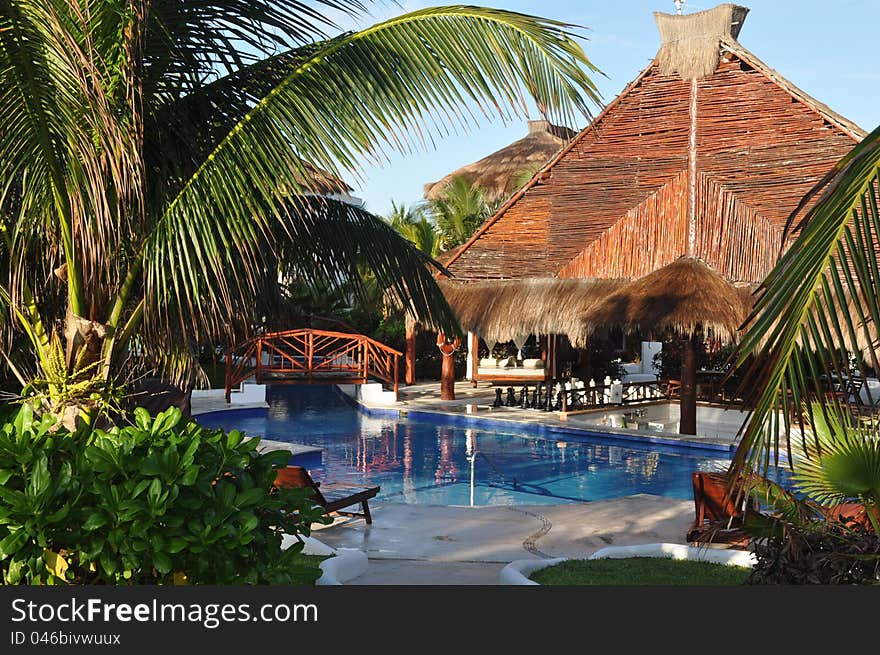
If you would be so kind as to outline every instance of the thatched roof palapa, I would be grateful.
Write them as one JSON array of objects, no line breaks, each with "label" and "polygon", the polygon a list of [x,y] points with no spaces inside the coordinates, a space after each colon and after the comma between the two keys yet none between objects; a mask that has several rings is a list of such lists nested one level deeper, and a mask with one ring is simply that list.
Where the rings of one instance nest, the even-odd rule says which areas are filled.
[{"label": "thatched roof palapa", "polygon": [[716,335],[728,341],[735,340],[739,329],[750,314],[753,302],[752,289],[748,286],[735,286],[698,258],[685,256],[661,268],[619,288],[590,309],[588,320],[594,327],[616,325],[626,330],[645,332],[671,330],[682,335],[691,335],[699,329],[709,329]]},{"label": "thatched roof palapa", "polygon": [[535,120],[528,123],[529,131],[528,135],[475,162],[458,169],[436,182],[424,185],[424,197],[429,200],[435,200],[442,196],[443,191],[455,177],[463,177],[482,188],[488,202],[497,202],[505,199],[518,189],[513,186],[524,171],[534,172],[551,160],[576,133],[568,128],[553,125],[544,120]]},{"label": "thatched roof palapa", "polygon": [[589,318],[594,307],[610,294],[620,289],[626,284],[624,280],[587,279],[530,278],[525,279],[460,283],[449,281],[440,282],[444,294],[457,317],[462,329],[476,333],[489,342],[504,342],[533,334],[566,334],[574,347],[585,347],[590,330]]}]

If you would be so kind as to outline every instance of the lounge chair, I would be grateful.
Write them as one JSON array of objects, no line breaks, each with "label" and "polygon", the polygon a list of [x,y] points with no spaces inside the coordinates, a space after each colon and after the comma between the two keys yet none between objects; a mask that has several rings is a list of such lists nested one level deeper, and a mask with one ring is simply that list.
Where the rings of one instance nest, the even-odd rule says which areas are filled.
[{"label": "lounge chair", "polygon": [[827,521],[840,521],[845,526],[849,528],[860,528],[869,531],[873,531],[873,526],[867,513],[868,509],[863,504],[851,502],[852,503],[843,503],[829,507],[825,507],[821,508],[823,514]]},{"label": "lounge chair", "polygon": [[[310,488],[313,492],[314,499],[324,510],[325,514],[335,513],[345,516],[363,517],[367,524],[371,524],[372,520],[367,500],[376,496],[380,490],[380,486],[362,487],[338,484],[329,484],[321,488],[319,483],[314,482],[307,470],[299,466],[289,466],[278,470],[275,482],[276,487]],[[362,507],[363,513],[340,511],[345,508],[359,503]]]},{"label": "lounge chair", "polygon": [[695,507],[695,519],[686,536],[687,542],[700,542],[723,543],[733,547],[747,548],[750,538],[741,530],[746,513],[756,511],[755,504],[752,498],[748,497],[743,507],[734,502],[728,494],[728,478],[726,473],[694,472],[692,478]]}]

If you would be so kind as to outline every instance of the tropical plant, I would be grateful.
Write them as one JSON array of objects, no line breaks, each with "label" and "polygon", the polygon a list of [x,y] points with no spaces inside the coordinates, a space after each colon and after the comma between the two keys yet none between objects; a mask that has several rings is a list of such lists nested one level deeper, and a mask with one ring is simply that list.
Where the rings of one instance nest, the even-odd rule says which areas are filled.
[{"label": "tropical plant", "polygon": [[[763,511],[747,513],[743,528],[750,535],[750,545],[756,560],[749,579],[749,584],[877,584],[880,580],[880,535],[871,524],[876,520],[867,512],[868,522],[860,520],[854,506],[846,507],[836,518],[811,497],[813,474],[795,468],[795,477],[808,495],[799,497],[777,483],[760,476],[749,476],[747,482],[751,494]],[[815,498],[823,498],[821,489]],[[813,466],[812,461],[806,460],[808,466]]]},{"label": "tropical plant", "polygon": [[870,369],[878,371],[877,347],[880,323],[880,211],[877,204],[880,175],[880,127],[849,152],[802,201],[789,220],[789,228],[798,235],[766,279],[751,323],[735,355],[738,366],[754,356],[744,375],[753,409],[736,451],[732,467],[737,470],[766,470],[785,454],[790,465],[800,471],[800,482],[824,504],[848,499],[862,500],[876,512],[880,486],[880,457],[878,416],[850,383],[864,381]]},{"label": "tropical plant", "polygon": [[415,245],[417,249],[433,258],[440,254],[440,240],[435,225],[426,215],[426,209],[424,205],[409,206],[398,205],[392,200],[392,207],[389,213],[385,218],[390,225],[409,241]]},{"label": "tropical plant", "polygon": [[326,193],[329,184],[368,162],[381,162],[390,149],[407,150],[455,128],[467,128],[476,113],[527,114],[530,95],[541,112],[569,124],[598,97],[589,75],[594,69],[565,23],[494,9],[458,6],[423,9],[358,31],[329,36],[331,11],[359,17],[364,6],[358,1],[241,0],[0,0],[0,297],[0,326],[7,340],[15,333],[26,334],[36,356],[33,368],[14,367],[16,376],[56,415],[100,405],[134,367],[125,361],[134,355],[172,376],[185,377],[198,343],[231,340],[254,324],[264,292],[282,274],[321,282],[358,281],[358,265],[365,262],[380,283],[421,319],[453,332],[455,322],[433,280],[430,258],[413,248],[383,221]]},{"label": "tropical plant", "polygon": [[[105,431],[82,425],[75,434],[60,428],[48,413],[38,417],[27,403],[12,418],[0,424],[0,578],[3,584],[288,584],[313,582],[321,573],[297,556],[304,544],[299,534],[309,535],[311,522],[328,522],[303,490],[284,488],[270,494],[278,467],[287,464],[289,451],[257,452],[258,439],[245,440],[240,432],[204,428],[172,408],[152,419],[142,407],[135,410],[135,424]],[[286,534],[293,538],[291,547],[281,550]]]},{"label": "tropical plant", "polygon": [[[815,435],[817,451],[797,458],[794,467],[793,479],[796,486],[811,498],[824,505],[838,505],[855,499],[869,510],[865,512],[876,534],[880,535],[880,442],[870,430],[854,425],[846,413],[821,412],[821,408],[814,407],[813,412],[812,430]],[[808,440],[806,447],[811,445]]]},{"label": "tropical plant", "polygon": [[439,197],[428,202],[428,210],[436,225],[441,237],[441,250],[446,251],[466,242],[483,222],[492,215],[499,205],[488,201],[482,188],[464,176],[456,176],[444,187]]},{"label": "tropical plant", "polygon": [[533,164],[523,168],[513,175],[510,180],[509,188],[520,189],[526,185],[544,166],[541,164]]}]

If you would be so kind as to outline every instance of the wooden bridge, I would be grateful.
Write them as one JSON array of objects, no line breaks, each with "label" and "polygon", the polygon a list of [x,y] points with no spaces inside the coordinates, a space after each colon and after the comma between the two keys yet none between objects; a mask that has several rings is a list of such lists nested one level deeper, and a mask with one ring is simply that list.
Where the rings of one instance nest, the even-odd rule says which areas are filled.
[{"label": "wooden bridge", "polygon": [[398,391],[399,352],[365,335],[312,329],[298,329],[264,334],[248,341],[226,355],[226,401],[230,401],[231,389],[254,376],[257,383],[311,384],[363,384],[372,379],[380,381]]}]

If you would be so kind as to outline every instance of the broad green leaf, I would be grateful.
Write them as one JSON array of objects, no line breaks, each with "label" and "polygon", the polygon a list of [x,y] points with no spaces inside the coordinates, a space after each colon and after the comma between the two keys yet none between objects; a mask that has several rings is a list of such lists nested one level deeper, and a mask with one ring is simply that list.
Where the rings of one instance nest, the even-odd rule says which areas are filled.
[{"label": "broad green leaf", "polygon": [[16,554],[20,548],[22,548],[27,541],[29,536],[26,530],[22,529],[13,531],[0,541],[0,559],[4,559],[12,556]]},{"label": "broad green leaf", "polygon": [[96,530],[108,524],[110,519],[105,514],[98,512],[92,512],[83,523],[83,530],[90,531]]}]

